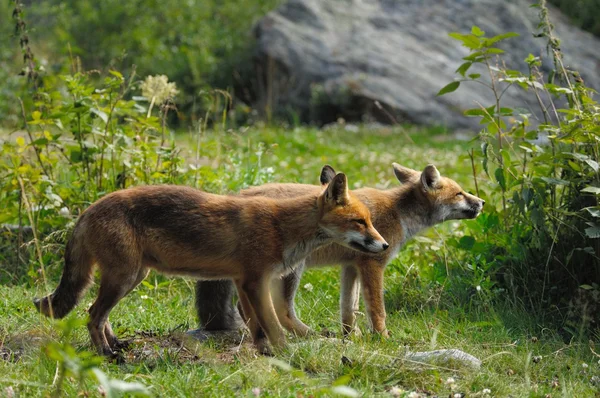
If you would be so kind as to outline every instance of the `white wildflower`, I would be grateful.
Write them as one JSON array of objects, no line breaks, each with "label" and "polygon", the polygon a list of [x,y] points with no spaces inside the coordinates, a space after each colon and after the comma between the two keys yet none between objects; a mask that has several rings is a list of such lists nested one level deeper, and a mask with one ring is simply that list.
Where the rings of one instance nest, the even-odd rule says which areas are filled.
[{"label": "white wildflower", "polygon": [[491,390],[487,388],[486,388],[482,390],[482,392],[484,395],[488,395],[491,394]]},{"label": "white wildflower", "polygon": [[407,398],[419,398],[422,396],[418,393],[413,391],[414,392],[409,393],[407,396]]},{"label": "white wildflower", "polygon": [[313,285],[310,283],[308,283],[304,285],[304,289],[310,292],[314,291],[313,290]]},{"label": "white wildflower", "polygon": [[169,98],[176,96],[179,92],[174,82],[169,83],[167,75],[158,75],[156,76],[147,76],[145,80],[141,84],[142,95],[153,103],[161,104]]},{"label": "white wildflower", "polygon": [[150,299],[149,298],[149,296],[145,295],[141,295],[140,298],[144,300]]},{"label": "white wildflower", "polygon": [[66,207],[62,207],[58,212],[60,216],[64,217],[68,217],[70,216],[70,212],[68,208]]},{"label": "white wildflower", "polygon": [[586,363],[582,363],[582,367],[585,369],[586,369],[590,366]]},{"label": "white wildflower", "polygon": [[260,388],[256,387],[252,389],[252,392],[255,397],[258,397],[259,396],[261,391]]},{"label": "white wildflower", "polygon": [[456,398],[462,398],[463,395],[460,393],[455,393],[453,397]]},{"label": "white wildflower", "polygon": [[453,377],[449,377],[446,381],[446,384],[455,384],[455,379]]},{"label": "white wildflower", "polygon": [[400,397],[404,392],[405,391],[396,386],[395,386],[391,388],[389,392],[394,397]]},{"label": "white wildflower", "polygon": [[479,285],[478,286],[477,284],[476,289],[479,293],[481,290],[481,286]]}]

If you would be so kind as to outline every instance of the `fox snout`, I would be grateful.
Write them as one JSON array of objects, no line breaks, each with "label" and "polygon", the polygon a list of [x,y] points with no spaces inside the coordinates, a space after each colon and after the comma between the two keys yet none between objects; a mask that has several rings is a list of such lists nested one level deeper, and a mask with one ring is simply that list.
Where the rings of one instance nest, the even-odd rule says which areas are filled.
[{"label": "fox snout", "polygon": [[379,253],[388,249],[389,245],[385,239],[378,234],[368,234],[366,235],[359,234],[350,237],[348,244],[355,249],[363,252],[372,253]]},{"label": "fox snout", "polygon": [[473,195],[471,195],[469,203],[470,205],[465,211],[466,214],[468,218],[476,218],[481,212],[486,201]]}]

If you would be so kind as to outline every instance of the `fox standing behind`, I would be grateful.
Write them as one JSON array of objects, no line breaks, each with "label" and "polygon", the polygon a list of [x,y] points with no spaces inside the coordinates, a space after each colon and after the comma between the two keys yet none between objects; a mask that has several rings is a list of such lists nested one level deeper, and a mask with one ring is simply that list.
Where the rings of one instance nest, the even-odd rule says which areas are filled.
[{"label": "fox standing behind", "polygon": [[[343,265],[340,303],[344,334],[350,333],[355,327],[355,314],[358,310],[360,280],[368,314],[374,331],[388,335],[385,322],[386,317],[383,294],[384,271],[386,266],[410,238],[422,230],[447,220],[476,218],[479,214],[485,202],[476,196],[466,193],[454,180],[441,176],[435,165],[428,165],[421,172],[393,163],[395,177],[403,184],[399,187],[387,190],[364,188],[354,191],[357,196],[370,209],[373,224],[390,245],[390,250],[375,254],[359,253],[337,245],[332,245],[318,249],[305,259],[305,265],[310,267],[337,264]],[[196,290],[198,314],[207,331],[237,328],[235,310],[231,307],[229,282],[208,282],[198,282]],[[299,335],[306,335],[310,329],[296,317],[294,306],[294,297],[297,290],[304,265],[300,265],[297,271],[286,276],[281,282],[275,280],[272,292],[277,314],[283,326]],[[291,198],[322,190],[319,186],[303,184],[267,184],[242,191],[241,195],[248,197],[263,196],[274,198]],[[321,183],[325,185],[336,175],[330,166],[324,166],[321,176]],[[209,294],[211,298],[211,306],[201,306]],[[213,308],[211,313],[206,312],[206,308]]]},{"label": "fox standing behind", "polygon": [[73,309],[92,280],[94,264],[100,268],[101,280],[97,299],[91,307],[88,327],[93,344],[105,355],[114,355],[120,345],[107,319],[112,308],[147,276],[150,268],[166,273],[186,275],[204,279],[233,279],[256,346],[262,352],[268,351],[265,336],[277,349],[285,345],[285,338],[274,309],[270,294],[270,280],[288,273],[315,249],[333,241],[356,250],[377,253],[386,249],[388,244],[373,227],[367,207],[349,191],[346,176],[339,173],[326,188],[291,199],[253,198],[214,195],[190,188],[177,186],[146,186],[117,191],[95,202],[80,216],[65,250],[65,266],[59,286],[51,295],[35,301],[36,307],[45,315],[61,318]]}]

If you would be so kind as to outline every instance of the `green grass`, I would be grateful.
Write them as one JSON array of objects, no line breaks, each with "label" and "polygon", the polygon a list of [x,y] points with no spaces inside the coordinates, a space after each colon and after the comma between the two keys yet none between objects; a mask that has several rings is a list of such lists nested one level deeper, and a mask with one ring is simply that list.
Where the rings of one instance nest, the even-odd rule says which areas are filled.
[{"label": "green grass", "polygon": [[[444,284],[427,283],[432,264],[442,263],[449,269],[465,268],[456,249],[447,248],[444,242],[463,231],[464,223],[450,222],[430,230],[425,237],[408,245],[386,271],[386,299],[391,339],[385,340],[368,333],[366,317],[358,317],[363,336],[344,341],[339,339],[339,269],[311,270],[305,274],[301,285],[311,284],[313,288],[301,287],[297,299],[298,315],[319,334],[308,338],[290,338],[289,348],[275,360],[256,355],[246,335],[242,345],[216,339],[200,345],[183,337],[183,332],[195,326],[193,281],[180,278],[167,279],[154,273],[115,308],[110,317],[117,335],[133,337],[135,342],[124,365],[104,361],[99,367],[112,378],[143,383],[156,396],[254,396],[260,388],[259,396],[334,396],[332,385],[345,384],[364,396],[390,396],[393,390],[407,397],[411,392],[441,396],[462,393],[468,396],[483,396],[483,389],[491,389],[491,396],[597,396],[599,391],[592,378],[600,378],[600,364],[585,342],[565,343],[557,332],[545,328],[533,317],[514,306],[492,304],[487,296],[473,291],[464,302]],[[391,161],[419,169],[434,162],[444,175],[454,178],[468,190],[474,190],[470,163],[466,154],[467,143],[421,131],[410,131],[411,140],[397,129],[351,132],[340,130],[324,131],[302,128],[293,130],[267,129],[222,134],[208,133],[202,135],[199,156],[217,174],[231,169],[223,166],[230,164],[251,168],[261,141],[266,146],[261,161],[264,168],[273,167],[273,180],[317,183],[321,165],[328,163],[338,170],[346,172],[352,186],[392,187],[397,184],[391,169]],[[47,357],[45,348],[50,341],[64,341],[55,322],[39,316],[31,305],[31,298],[43,295],[56,286],[60,264],[50,264],[51,286],[0,286],[0,359],[0,391],[5,396],[11,386],[18,396],[48,396],[56,388],[57,362]],[[405,351],[424,351],[440,348],[459,348],[481,359],[483,363],[480,370],[470,370],[457,365],[433,366],[411,363],[402,359]],[[75,378],[67,378],[64,384],[64,396],[76,396],[81,390],[98,397],[97,380],[88,377],[80,384]],[[77,326],[69,340],[78,351],[91,350],[86,326]],[[70,316],[83,320],[96,291],[94,286]],[[193,148],[197,137],[192,132],[176,138],[185,147]],[[221,192],[235,190],[223,176],[221,183],[208,186],[213,190]],[[336,332],[336,338],[320,337],[325,330]],[[189,159],[195,159],[196,153],[191,148],[183,154]],[[485,179],[481,175],[480,188],[485,192]],[[454,378],[454,388],[446,382]]]}]

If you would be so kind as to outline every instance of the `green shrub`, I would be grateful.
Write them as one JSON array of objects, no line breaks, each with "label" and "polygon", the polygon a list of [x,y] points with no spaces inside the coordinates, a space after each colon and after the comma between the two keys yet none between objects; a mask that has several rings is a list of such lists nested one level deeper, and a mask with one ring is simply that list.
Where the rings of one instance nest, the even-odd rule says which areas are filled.
[{"label": "green shrub", "polygon": [[[167,87],[165,79],[157,79],[165,88],[154,87],[155,92],[143,90],[152,100],[136,95],[137,85],[133,74],[127,77],[112,69],[107,75],[99,76],[95,73],[77,73],[63,76],[59,79],[45,79],[45,87],[36,91],[33,111],[27,110],[27,122],[23,131],[13,136],[0,136],[0,223],[7,223],[32,226],[36,245],[35,260],[30,262],[29,275],[35,279],[44,276],[44,263],[60,261],[58,254],[62,249],[66,233],[79,213],[98,198],[112,191],[133,185],[171,183],[200,187],[207,191],[226,192],[245,186],[269,181],[273,172],[260,166],[261,146],[254,156],[256,163],[247,155],[242,159],[234,150],[216,170],[210,165],[200,163],[203,126],[198,126],[195,153],[182,152],[182,148],[175,145],[174,136],[167,123],[169,113],[174,110],[169,98],[161,98],[159,91],[165,91]],[[214,96],[222,95],[214,91]]]},{"label": "green shrub", "polygon": [[[449,243],[469,251],[469,262],[474,269],[485,269],[496,277],[496,282],[509,292],[509,297],[560,322],[571,335],[579,333],[581,325],[598,327],[600,270],[600,209],[597,198],[600,193],[599,165],[600,147],[600,105],[592,99],[593,91],[585,87],[578,74],[564,67],[558,41],[547,18],[545,4],[540,5],[542,35],[548,40],[548,49],[554,61],[554,71],[548,76],[542,75],[540,58],[531,55],[525,60],[529,74],[509,69],[495,59],[503,53],[495,44],[517,35],[512,33],[489,38],[476,26],[468,34],[452,33],[452,37],[462,42],[471,52],[457,70],[461,78],[441,89],[440,94],[456,90],[461,83],[478,82],[490,88],[496,101],[465,112],[466,116],[480,118],[483,128],[479,135],[480,149],[475,152],[491,184],[491,190],[485,192],[489,203],[498,205],[470,224],[473,237],[466,237]],[[506,108],[502,104],[502,94],[511,85],[529,92],[537,99],[542,120],[538,123],[531,123],[527,110]],[[484,65],[492,80],[467,71],[475,64]]]},{"label": "green shrub", "polygon": [[128,73],[132,65],[136,65],[139,75],[165,74],[183,90],[177,101],[187,109],[195,105],[200,115],[202,97],[198,93],[209,88],[230,88],[240,80],[239,76],[249,72],[251,62],[252,36],[251,29],[256,20],[278,5],[278,0],[245,1],[241,0],[205,1],[130,1],[108,0],[99,2],[91,0],[45,0],[31,5],[32,24],[37,27],[37,39],[50,37],[51,49],[61,55],[55,68],[63,69],[71,55],[80,57],[83,70],[112,68]]}]

